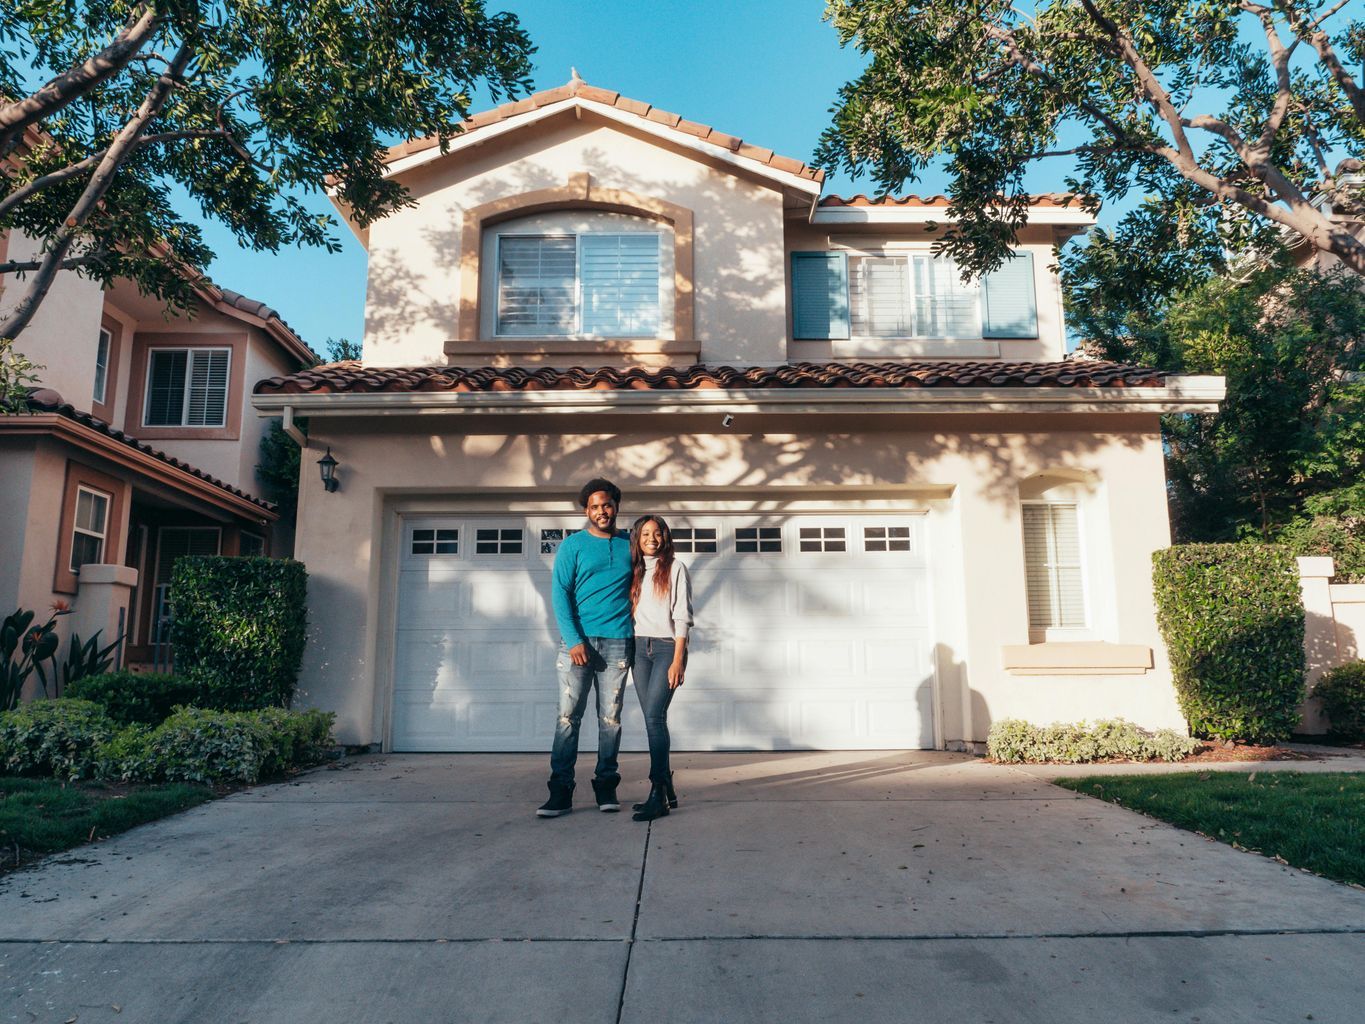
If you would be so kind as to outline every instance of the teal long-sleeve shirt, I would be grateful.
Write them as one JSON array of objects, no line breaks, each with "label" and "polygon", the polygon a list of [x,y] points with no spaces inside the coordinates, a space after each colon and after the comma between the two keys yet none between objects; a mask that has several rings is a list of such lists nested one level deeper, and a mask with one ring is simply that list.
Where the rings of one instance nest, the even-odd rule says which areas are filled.
[{"label": "teal long-sleeve shirt", "polygon": [[627,639],[633,637],[633,618],[629,595],[631,569],[628,538],[622,537],[599,538],[585,529],[572,534],[562,542],[556,553],[553,569],[552,602],[558,626],[565,646],[571,648],[581,643],[589,636]]}]

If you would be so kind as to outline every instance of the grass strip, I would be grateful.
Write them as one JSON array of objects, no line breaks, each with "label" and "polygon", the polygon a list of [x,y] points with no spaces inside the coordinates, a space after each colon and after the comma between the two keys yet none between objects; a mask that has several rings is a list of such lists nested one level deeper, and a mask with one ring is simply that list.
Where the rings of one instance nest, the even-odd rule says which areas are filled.
[{"label": "grass strip", "polygon": [[1365,777],[1354,773],[1301,773],[1289,771],[1233,772],[1218,771],[1151,775],[1092,776],[1055,780],[1059,786],[1115,803],[1243,849],[1258,852],[1334,880],[1365,886]]},{"label": "grass strip", "polygon": [[100,783],[64,783],[46,779],[0,777],[0,870],[9,869],[33,859],[107,837],[187,809],[214,798],[209,787],[184,784],[133,786],[113,786]]}]

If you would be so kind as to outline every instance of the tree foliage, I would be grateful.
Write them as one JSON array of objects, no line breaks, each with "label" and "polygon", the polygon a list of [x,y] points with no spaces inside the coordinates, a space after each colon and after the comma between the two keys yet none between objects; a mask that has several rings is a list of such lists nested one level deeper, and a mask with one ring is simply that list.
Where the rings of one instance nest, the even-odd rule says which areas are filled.
[{"label": "tree foliage", "polygon": [[122,277],[180,309],[192,303],[187,268],[206,266],[212,256],[196,226],[175,209],[177,194],[186,195],[203,217],[223,222],[245,248],[269,251],[296,244],[338,248],[331,218],[308,212],[298,195],[329,186],[362,227],[409,202],[406,191],[384,175],[385,146],[416,135],[451,139],[480,86],[496,99],[528,89],[532,46],[513,14],[485,12],[482,0],[25,0],[0,0],[0,96],[0,191],[0,228],[18,229],[43,243],[37,257],[0,264],[0,272],[27,276],[27,291],[0,321],[0,337],[18,338],[61,269],[73,269],[104,284]]},{"label": "tree foliage", "polygon": [[879,187],[894,192],[946,155],[956,220],[941,246],[970,272],[998,267],[1029,213],[1025,173],[1038,162],[1058,158],[1072,162],[1066,185],[1089,210],[1136,187],[1144,195],[1178,197],[1171,211],[1246,241],[1270,227],[1292,232],[1365,274],[1365,244],[1309,201],[1316,193],[1345,204],[1358,197],[1356,187],[1336,177],[1326,161],[1334,150],[1360,151],[1365,141],[1365,91],[1347,66],[1365,59],[1365,22],[1347,22],[1348,2],[1309,0],[1044,0],[1029,6],[999,0],[829,0],[827,13],[845,45],[853,45],[869,59],[862,76],[843,87],[815,159],[821,166],[871,175]]}]

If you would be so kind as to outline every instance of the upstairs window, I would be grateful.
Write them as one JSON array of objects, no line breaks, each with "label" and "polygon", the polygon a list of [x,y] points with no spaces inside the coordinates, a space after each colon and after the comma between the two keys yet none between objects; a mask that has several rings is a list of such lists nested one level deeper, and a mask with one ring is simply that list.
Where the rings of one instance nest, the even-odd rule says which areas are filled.
[{"label": "upstairs window", "polygon": [[97,404],[104,404],[106,401],[110,352],[112,341],[111,331],[101,327],[98,338],[93,393],[93,401]]},{"label": "upstairs window", "polygon": [[1078,509],[1074,503],[1032,502],[1022,505],[1023,533],[1030,629],[1081,629],[1087,626]]},{"label": "upstairs window", "polygon": [[150,352],[144,422],[144,426],[188,426],[223,427],[226,420],[230,349],[195,348],[191,349],[155,349]]},{"label": "upstairs window", "polygon": [[1031,253],[1021,251],[997,271],[977,281],[965,283],[955,262],[926,253],[861,254],[831,251],[792,253],[793,336],[798,339],[896,338],[948,339],[967,338],[1033,338],[1038,336]]},{"label": "upstairs window", "polygon": [[653,337],[660,332],[660,236],[656,233],[588,233],[553,235],[505,235],[498,238],[497,277],[497,334],[505,336],[534,336]]}]

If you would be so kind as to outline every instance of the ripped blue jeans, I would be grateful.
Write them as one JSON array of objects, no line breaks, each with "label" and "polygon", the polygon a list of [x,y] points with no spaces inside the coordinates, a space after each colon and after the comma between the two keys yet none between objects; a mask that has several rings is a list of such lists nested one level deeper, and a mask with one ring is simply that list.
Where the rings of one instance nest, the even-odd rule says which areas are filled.
[{"label": "ripped blue jeans", "polygon": [[626,678],[634,656],[634,639],[587,637],[586,641],[589,657],[587,665],[573,665],[568,649],[561,644],[556,663],[560,692],[559,711],[551,754],[551,784],[573,786],[581,720],[587,705],[589,691],[595,688],[599,735],[595,779],[619,784],[618,754],[621,740],[621,719]]}]

